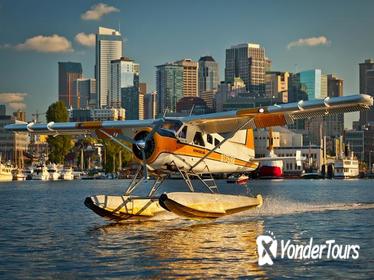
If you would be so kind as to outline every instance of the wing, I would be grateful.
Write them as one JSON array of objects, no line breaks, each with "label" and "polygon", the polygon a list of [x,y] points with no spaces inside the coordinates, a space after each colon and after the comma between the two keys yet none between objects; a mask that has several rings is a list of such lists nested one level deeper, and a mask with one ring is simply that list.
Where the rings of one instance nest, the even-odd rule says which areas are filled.
[{"label": "wing", "polygon": [[52,122],[48,123],[31,123],[15,124],[7,125],[5,128],[12,131],[19,132],[27,132],[35,134],[52,135],[57,135],[61,134],[66,135],[73,135],[92,134],[100,130],[120,133],[124,135],[132,136],[137,131],[141,129],[149,127],[152,127],[159,121],[151,119],[152,120],[135,120],[113,121],[97,121],[75,122],[64,122],[56,123]]},{"label": "wing", "polygon": [[321,99],[276,105],[257,108],[244,109],[203,115],[194,115],[182,118],[182,122],[197,126],[207,133],[224,133],[232,131],[236,128],[248,123],[244,128],[261,128],[275,126],[281,126],[293,123],[294,120],[308,118],[330,114],[358,111],[368,109],[373,105],[373,97],[366,95],[354,95],[352,96],[346,96]]},{"label": "wing", "polygon": [[[373,105],[373,97],[366,95],[343,96],[342,97],[326,98],[322,100],[300,101],[296,103],[290,103],[257,108],[252,108],[232,111],[201,115],[194,115],[177,119],[185,123],[198,126],[204,131],[208,133],[223,133],[232,131],[248,122],[244,128],[259,128],[275,126],[280,126],[293,123],[293,120],[325,115],[332,113],[337,113],[350,112],[368,109]],[[7,126],[4,128],[17,132],[28,132],[38,134],[56,135],[61,134],[69,135],[90,134],[99,130],[103,130],[115,132],[130,136],[140,129],[148,127],[154,127],[161,122],[159,118],[155,120],[136,120],[114,121],[102,121],[47,123],[35,123],[13,124]]]}]

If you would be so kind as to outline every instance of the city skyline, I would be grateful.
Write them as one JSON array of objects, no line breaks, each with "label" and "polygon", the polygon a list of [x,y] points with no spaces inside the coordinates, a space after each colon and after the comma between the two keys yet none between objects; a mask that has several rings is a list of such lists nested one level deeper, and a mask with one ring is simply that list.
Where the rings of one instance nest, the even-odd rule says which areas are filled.
[{"label": "city skyline", "polygon": [[[226,10],[228,3],[223,1],[206,1],[202,2],[192,1],[188,3],[165,1],[155,3],[140,1],[110,1],[77,3],[70,1],[59,3],[39,2],[44,9],[37,9],[34,4],[28,1],[0,1],[0,25],[4,27],[0,32],[0,61],[6,62],[0,64],[0,93],[14,93],[12,97],[7,96],[8,105],[21,108],[26,103],[28,116],[37,110],[45,111],[49,104],[57,100],[58,92],[57,61],[81,62],[83,66],[83,77],[94,78],[95,48],[92,44],[92,35],[100,25],[115,29],[121,27],[121,32],[124,39],[124,55],[131,57],[142,65],[141,81],[148,84],[148,92],[155,89],[155,66],[184,58],[190,58],[197,61],[201,56],[210,55],[219,63],[221,80],[223,80],[225,50],[233,45],[250,42],[261,44],[266,50],[266,54],[272,62],[272,70],[297,72],[317,68],[326,73],[336,74],[344,80],[345,95],[359,93],[358,72],[358,64],[374,56],[373,52],[374,40],[365,32],[374,21],[369,12],[374,6],[370,1],[362,1],[358,6],[351,2],[331,1],[327,2],[299,3],[295,1],[287,1],[287,5],[277,2],[235,1],[236,15],[229,19]],[[187,25],[181,14],[180,10],[194,12],[194,17]],[[279,17],[288,13],[294,17]],[[254,14],[253,10],[264,11]],[[354,119],[359,118],[356,113]]]}]

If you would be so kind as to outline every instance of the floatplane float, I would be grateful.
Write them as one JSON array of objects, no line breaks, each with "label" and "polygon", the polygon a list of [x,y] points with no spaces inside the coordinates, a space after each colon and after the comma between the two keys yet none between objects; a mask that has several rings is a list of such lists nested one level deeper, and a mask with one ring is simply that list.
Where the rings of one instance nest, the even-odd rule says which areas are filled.
[{"label": "floatplane float", "polygon": [[[358,95],[330,98],[277,105],[201,115],[192,115],[184,117],[165,117],[158,119],[142,120],[70,122],[58,123],[29,123],[8,125],[6,129],[21,133],[56,135],[91,135],[101,138],[108,138],[126,149],[130,150],[141,163],[134,177],[122,195],[94,195],[85,199],[85,205],[101,216],[116,220],[133,219],[149,219],[164,214],[168,211],[180,216],[192,219],[213,219],[262,206],[262,198],[260,194],[253,196],[221,194],[211,173],[245,173],[253,171],[258,167],[260,161],[269,161],[273,158],[255,158],[253,129],[291,124],[295,120],[323,116],[327,114],[349,112],[368,109],[373,105],[373,98],[368,95]],[[160,196],[154,196],[168,175],[175,172],[179,173],[189,188],[190,192],[180,192],[164,193]],[[151,174],[155,179],[146,197],[133,196],[134,190],[143,184]],[[207,192],[196,192],[193,183],[193,177],[204,185]],[[276,160],[284,159],[277,156]],[[127,145],[124,141],[132,144]]]}]

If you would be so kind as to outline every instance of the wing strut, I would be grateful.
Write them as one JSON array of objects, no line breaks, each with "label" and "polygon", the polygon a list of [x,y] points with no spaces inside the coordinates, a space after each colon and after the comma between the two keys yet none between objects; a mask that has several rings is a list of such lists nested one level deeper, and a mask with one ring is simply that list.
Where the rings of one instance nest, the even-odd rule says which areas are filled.
[{"label": "wing strut", "polygon": [[234,136],[237,132],[245,127],[251,122],[253,122],[253,118],[249,118],[246,122],[241,125],[236,129],[233,131],[222,141],[206,154],[192,166],[189,170],[189,171],[193,171],[192,170],[212,153],[221,146],[228,140]]}]

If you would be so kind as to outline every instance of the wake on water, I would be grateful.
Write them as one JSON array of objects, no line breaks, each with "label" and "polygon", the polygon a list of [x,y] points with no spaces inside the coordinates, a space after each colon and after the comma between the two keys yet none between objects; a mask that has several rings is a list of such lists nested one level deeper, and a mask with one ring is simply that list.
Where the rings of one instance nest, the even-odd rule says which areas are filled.
[{"label": "wake on water", "polygon": [[278,198],[268,197],[264,199],[263,205],[255,210],[250,210],[245,212],[239,213],[239,215],[252,216],[275,216],[296,214],[310,212],[342,211],[371,209],[374,209],[374,203],[337,203],[319,204],[304,202],[300,202],[285,200]]}]

